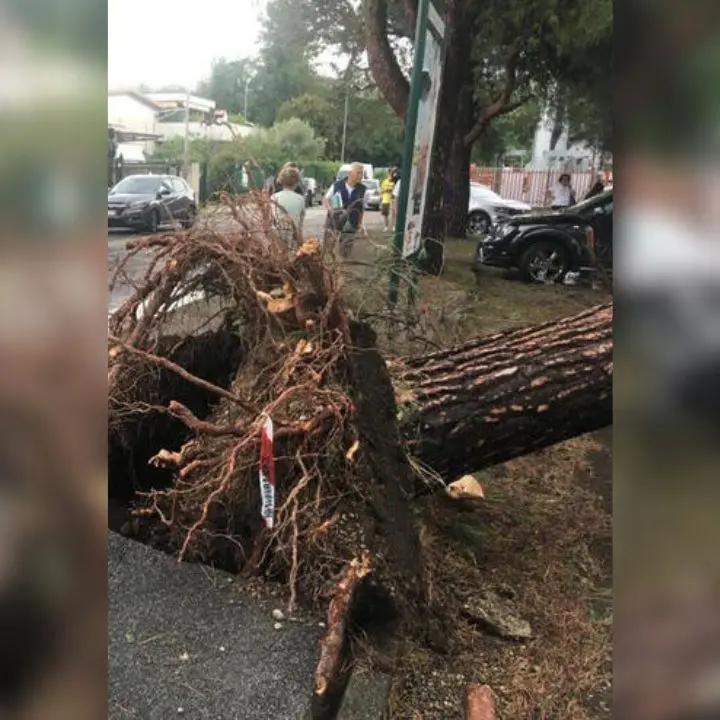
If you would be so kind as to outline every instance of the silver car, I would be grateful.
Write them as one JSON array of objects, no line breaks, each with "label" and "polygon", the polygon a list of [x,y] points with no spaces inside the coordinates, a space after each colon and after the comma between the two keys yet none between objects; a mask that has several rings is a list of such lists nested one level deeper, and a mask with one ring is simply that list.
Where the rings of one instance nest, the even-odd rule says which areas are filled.
[{"label": "silver car", "polygon": [[491,226],[496,225],[513,216],[530,212],[533,208],[528,203],[503,198],[488,187],[478,183],[470,183],[470,190],[468,224],[468,233],[472,235],[483,235],[487,233]]},{"label": "silver car", "polygon": [[365,195],[364,206],[366,210],[379,210],[381,205],[381,201],[380,182],[377,180],[363,180],[363,184],[366,186],[367,190]]}]

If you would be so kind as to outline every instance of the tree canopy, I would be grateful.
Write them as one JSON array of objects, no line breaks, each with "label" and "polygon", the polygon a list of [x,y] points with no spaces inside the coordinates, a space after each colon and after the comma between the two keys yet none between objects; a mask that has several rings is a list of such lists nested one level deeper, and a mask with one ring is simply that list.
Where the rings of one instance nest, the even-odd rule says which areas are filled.
[{"label": "tree canopy", "polygon": [[270,128],[262,128],[243,139],[243,145],[251,156],[262,166],[279,167],[288,161],[310,161],[319,159],[323,156],[325,142],[323,138],[317,137],[310,126],[297,118],[293,118],[286,121],[277,123]]},{"label": "tree canopy", "polygon": [[[233,113],[243,112],[246,81],[248,93],[248,121],[266,128],[291,119],[301,120],[313,129],[315,137],[324,139],[323,157],[339,159],[341,153],[345,98],[347,94],[349,111],[346,144],[346,159],[359,159],[381,166],[400,163],[402,151],[403,123],[373,85],[362,57],[364,40],[362,23],[353,6],[338,4],[331,18],[321,18],[312,3],[271,0],[267,5],[267,15],[262,26],[260,54],[256,61],[220,59],[213,64],[208,77],[198,88],[198,92],[216,101],[217,105]],[[318,66],[318,58],[331,47],[335,50],[335,61]]]},{"label": "tree canopy", "polygon": [[251,62],[247,59],[234,60],[230,61],[223,57],[213,62],[208,77],[198,85],[197,91],[200,95],[214,100],[220,108],[226,110],[231,114],[244,113],[244,97],[246,82],[253,77],[253,67]]}]

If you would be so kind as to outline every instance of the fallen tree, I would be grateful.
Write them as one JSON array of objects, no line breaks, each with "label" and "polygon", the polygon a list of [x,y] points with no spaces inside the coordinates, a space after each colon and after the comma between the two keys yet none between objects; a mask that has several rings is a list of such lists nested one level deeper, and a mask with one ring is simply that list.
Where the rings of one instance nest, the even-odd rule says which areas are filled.
[{"label": "fallen tree", "polygon": [[396,393],[402,435],[411,454],[447,480],[535,451],[569,438],[608,426],[612,421],[612,304],[598,306],[574,316],[541,325],[511,330],[475,339],[453,348],[423,356],[388,362]]},{"label": "fallen tree", "polygon": [[[310,241],[290,253],[265,199],[252,195],[229,200],[238,222],[238,232],[217,233],[208,228],[145,239],[129,251],[154,253],[147,271],[132,295],[109,321],[109,458],[111,495],[132,499],[136,535],[188,559],[202,560],[287,582],[291,610],[300,598],[313,605],[332,604],[317,685],[319,697],[334,686],[331,668],[342,667],[341,642],[354,606],[373,606],[397,620],[406,631],[436,646],[448,641],[444,621],[455,614],[461,601],[448,586],[430,591],[412,495],[437,488],[432,478],[450,480],[461,473],[522,454],[610,423],[611,307],[601,306],[560,322],[497,334],[427,356],[384,362],[370,327],[349,317],[342,303],[342,278],[332,248]],[[200,291],[218,307],[191,335],[171,335],[172,306]],[[268,439],[271,420],[273,464],[263,459],[264,482],[259,479],[261,449]]]}]

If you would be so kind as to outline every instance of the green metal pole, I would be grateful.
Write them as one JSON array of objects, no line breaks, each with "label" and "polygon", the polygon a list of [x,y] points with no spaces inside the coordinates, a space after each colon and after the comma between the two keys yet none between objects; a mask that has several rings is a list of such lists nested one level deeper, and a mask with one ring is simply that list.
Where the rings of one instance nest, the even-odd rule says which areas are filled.
[{"label": "green metal pole", "polygon": [[401,183],[393,245],[393,261],[391,270],[388,297],[388,301],[391,306],[395,306],[398,300],[399,272],[400,268],[410,186],[410,176],[412,165],[419,106],[422,89],[422,82],[425,50],[428,22],[429,0],[420,0],[419,4],[415,39],[414,56],[414,64],[412,73],[405,132],[403,159],[401,171]]}]

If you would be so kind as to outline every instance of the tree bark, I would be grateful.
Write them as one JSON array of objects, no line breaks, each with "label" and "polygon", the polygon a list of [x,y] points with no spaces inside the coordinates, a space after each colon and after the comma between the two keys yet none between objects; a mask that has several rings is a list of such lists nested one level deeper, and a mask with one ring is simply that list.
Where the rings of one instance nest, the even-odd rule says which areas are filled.
[{"label": "tree bark", "polygon": [[612,423],[612,304],[594,307],[577,315],[541,325],[507,331],[469,341],[454,348],[420,357],[388,362],[397,398],[401,432],[412,455],[451,481],[462,475],[536,451],[569,438],[605,427]]},{"label": "tree bark", "polygon": [[[381,428],[377,407],[373,408],[373,428],[386,438],[401,435],[411,455],[440,474],[449,483],[461,476],[529,453],[612,424],[612,329],[613,307],[609,304],[595,307],[574,316],[539,325],[501,332],[471,340],[453,348],[418,357],[386,360],[395,395],[397,422]],[[190,338],[183,347],[183,357],[190,358],[190,371],[226,384],[240,361],[235,353],[210,335]],[[137,457],[152,457],[164,443],[172,443],[184,431],[175,419],[149,430],[146,422],[158,423],[157,415],[140,422],[130,438]],[[171,385],[168,378],[152,390],[151,401],[165,403],[177,398],[192,405],[196,414],[202,414],[215,394],[197,396],[198,388],[166,372],[174,381]],[[135,401],[151,402],[146,390]],[[385,470],[375,467],[374,476],[379,479]],[[206,365],[214,358],[223,368]],[[111,485],[114,496],[122,489]],[[376,384],[383,380],[378,369]],[[210,352],[210,344],[220,352]],[[168,338],[168,347],[176,342]],[[402,488],[403,498],[409,489]]]},{"label": "tree bark", "polygon": [[[470,149],[463,144],[463,139],[470,130],[473,122],[473,88],[472,65],[467,61],[471,54],[473,34],[472,14],[467,0],[448,0],[446,7],[446,49],[444,61],[443,79],[435,131],[432,166],[423,230],[424,236],[430,240],[425,244],[428,255],[424,270],[438,275],[442,267],[444,238],[449,235],[462,236],[464,232],[469,195],[469,179]],[[464,207],[465,213],[457,210]]]},{"label": "tree bark", "polygon": [[404,121],[407,111],[409,96],[409,84],[400,67],[388,39],[387,31],[388,17],[387,0],[364,0],[366,44],[369,68],[379,90],[397,115]]}]

